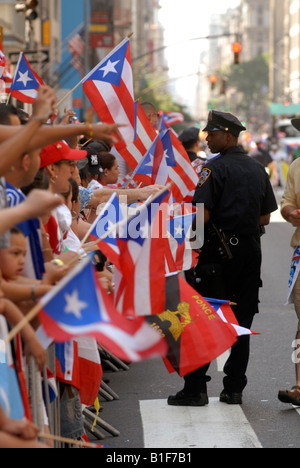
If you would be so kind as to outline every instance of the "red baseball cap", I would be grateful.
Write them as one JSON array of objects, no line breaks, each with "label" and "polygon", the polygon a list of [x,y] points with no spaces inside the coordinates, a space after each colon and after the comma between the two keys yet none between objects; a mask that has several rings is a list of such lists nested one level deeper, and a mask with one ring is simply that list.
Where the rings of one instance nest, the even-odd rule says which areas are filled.
[{"label": "red baseball cap", "polygon": [[40,154],[40,158],[41,162],[40,165],[40,169],[50,164],[58,162],[62,160],[81,160],[87,156],[87,151],[83,150],[78,150],[72,149],[68,146],[66,142],[60,141],[44,147],[43,148]]}]

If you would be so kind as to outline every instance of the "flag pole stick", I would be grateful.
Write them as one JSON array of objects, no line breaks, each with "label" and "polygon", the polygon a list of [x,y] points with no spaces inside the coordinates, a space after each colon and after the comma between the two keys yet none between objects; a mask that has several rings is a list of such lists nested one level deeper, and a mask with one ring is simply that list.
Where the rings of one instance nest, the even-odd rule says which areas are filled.
[{"label": "flag pole stick", "polygon": [[69,91],[67,93],[59,102],[55,104],[55,107],[59,107],[63,102],[66,99],[78,88],[76,87],[79,87],[83,80],[82,80]]},{"label": "flag pole stick", "polygon": [[[136,216],[136,213],[135,213],[127,217],[121,221],[120,221],[112,226],[110,230],[105,232],[98,240],[94,242],[95,246],[99,243],[98,242],[103,240],[109,236],[111,234],[116,231],[116,228],[122,226]],[[170,188],[173,184],[172,180],[171,182],[167,184],[164,188],[151,197],[136,210],[141,210],[145,208],[162,194],[170,189]],[[78,253],[81,248],[82,250],[84,244],[86,240],[89,236],[93,226],[96,223],[93,223],[93,224],[85,235],[76,251]],[[92,244],[91,242],[90,247]]]},{"label": "flag pole stick", "polygon": [[3,340],[6,344],[12,340],[23,327],[35,317],[42,307],[41,304],[36,304],[27,315],[25,315],[23,319],[15,326]]},{"label": "flag pole stick", "polygon": [[71,445],[75,445],[81,447],[94,448],[98,448],[98,445],[96,444],[84,441],[80,441],[75,439],[65,438],[67,437],[58,436],[50,434],[43,433],[39,433],[37,438],[46,439],[66,443]]}]

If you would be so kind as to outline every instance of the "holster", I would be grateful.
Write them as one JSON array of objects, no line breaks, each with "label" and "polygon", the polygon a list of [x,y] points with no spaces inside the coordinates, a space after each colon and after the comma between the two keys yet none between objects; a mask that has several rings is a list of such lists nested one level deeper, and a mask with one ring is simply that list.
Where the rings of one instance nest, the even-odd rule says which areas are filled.
[{"label": "holster", "polygon": [[226,293],[222,265],[219,263],[208,263],[202,264],[201,261],[195,266],[195,274],[194,289],[204,296],[207,297],[221,298],[226,297]]},{"label": "holster", "polygon": [[224,232],[221,228],[217,228],[212,222],[209,222],[205,229],[204,243],[201,249],[201,252],[199,256],[199,262],[205,259],[219,263],[223,263],[228,261],[233,258],[229,245],[229,240]]}]

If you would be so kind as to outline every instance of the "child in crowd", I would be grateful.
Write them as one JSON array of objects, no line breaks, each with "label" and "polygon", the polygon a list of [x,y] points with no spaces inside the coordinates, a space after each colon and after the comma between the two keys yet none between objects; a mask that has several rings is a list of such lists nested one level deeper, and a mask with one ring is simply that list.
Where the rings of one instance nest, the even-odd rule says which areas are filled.
[{"label": "child in crowd", "polygon": [[53,264],[47,267],[47,271],[44,275],[42,280],[36,280],[22,276],[22,272],[25,264],[26,248],[26,240],[22,231],[19,228],[15,227],[10,230],[10,244],[8,248],[0,249],[0,267],[3,279],[2,284],[2,289],[5,297],[15,303],[25,313],[30,310],[34,306],[38,299],[48,292],[64,273],[65,267]]},{"label": "child in crowd", "polygon": [[[37,364],[41,371],[46,363],[46,352],[39,342],[33,329],[31,325],[27,323],[23,327],[20,332],[22,339],[24,343],[24,351],[28,361],[28,359],[31,354],[34,357]],[[13,327],[17,325],[24,317],[22,313],[18,307],[10,300],[5,297],[2,288],[4,281],[2,277],[2,273],[0,269],[0,314],[4,316],[7,322]]]}]

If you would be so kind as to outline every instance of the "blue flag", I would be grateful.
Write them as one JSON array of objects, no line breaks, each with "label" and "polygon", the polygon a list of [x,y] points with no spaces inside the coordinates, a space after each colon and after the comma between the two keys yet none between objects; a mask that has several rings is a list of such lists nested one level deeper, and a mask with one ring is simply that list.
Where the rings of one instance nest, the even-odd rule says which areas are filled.
[{"label": "blue flag", "polygon": [[22,419],[24,416],[24,409],[21,395],[18,381],[15,370],[7,364],[7,354],[5,350],[5,345],[3,340],[0,340],[0,405],[3,411],[7,417],[14,419]]}]

